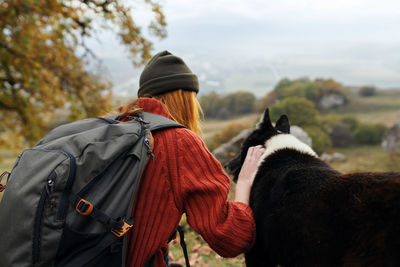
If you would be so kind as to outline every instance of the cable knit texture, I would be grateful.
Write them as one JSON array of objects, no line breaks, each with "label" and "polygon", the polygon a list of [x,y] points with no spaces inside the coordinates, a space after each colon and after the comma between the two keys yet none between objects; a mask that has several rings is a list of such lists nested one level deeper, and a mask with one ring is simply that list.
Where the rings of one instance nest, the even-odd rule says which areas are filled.
[{"label": "cable knit texture", "polygon": [[[255,225],[251,208],[244,203],[227,201],[230,183],[220,164],[208,150],[199,136],[187,129],[168,129],[154,134],[154,161],[149,161],[142,178],[132,213],[135,219],[135,225],[128,238],[127,266],[134,267],[141,266],[149,260],[152,255],[156,255],[154,266],[166,266],[163,257],[168,250],[167,241],[179,224],[182,214],[186,213],[187,221],[192,228],[201,235],[211,248],[224,257],[234,257],[249,250],[255,241]],[[145,98],[139,98],[139,104],[145,111],[169,117],[165,105],[155,99]]]}]

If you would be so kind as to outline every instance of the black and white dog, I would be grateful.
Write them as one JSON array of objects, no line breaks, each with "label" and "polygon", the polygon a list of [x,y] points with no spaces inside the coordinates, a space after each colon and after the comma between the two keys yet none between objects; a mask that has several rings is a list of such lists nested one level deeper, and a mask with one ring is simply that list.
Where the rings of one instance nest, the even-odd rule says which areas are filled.
[{"label": "black and white dog", "polygon": [[256,244],[245,256],[247,266],[400,266],[400,173],[361,173],[341,174],[322,161],[311,148],[290,134],[289,119],[284,115],[277,121],[275,127],[271,123],[267,109],[257,127],[243,143],[240,155],[227,164],[226,169],[237,178],[249,147],[259,145],[265,146],[266,150],[260,161],[250,196],[250,205],[253,209],[256,225]]}]

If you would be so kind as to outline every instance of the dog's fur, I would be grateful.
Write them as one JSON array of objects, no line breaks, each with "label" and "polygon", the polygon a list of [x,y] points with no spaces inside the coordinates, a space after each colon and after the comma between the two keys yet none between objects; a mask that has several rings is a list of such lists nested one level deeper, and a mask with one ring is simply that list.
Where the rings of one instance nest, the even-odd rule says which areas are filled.
[{"label": "dog's fur", "polygon": [[246,139],[242,146],[241,154],[227,165],[227,170],[237,178],[249,147],[259,145],[265,146],[266,150],[260,161],[258,170],[251,190],[250,205],[254,212],[257,233],[255,246],[245,256],[247,266],[400,266],[400,173],[361,173],[341,174],[319,159],[314,151],[290,134],[290,127],[288,119],[284,114],[273,127],[267,109],[262,119],[250,136]]}]

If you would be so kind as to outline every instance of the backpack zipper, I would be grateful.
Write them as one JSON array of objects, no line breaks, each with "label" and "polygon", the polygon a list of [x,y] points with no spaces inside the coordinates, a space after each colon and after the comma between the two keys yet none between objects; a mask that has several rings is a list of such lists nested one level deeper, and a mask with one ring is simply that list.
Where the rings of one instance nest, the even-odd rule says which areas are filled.
[{"label": "backpack zipper", "polygon": [[[46,184],[42,191],[39,201],[36,213],[33,230],[33,243],[32,256],[33,266],[39,262],[40,248],[40,239],[42,219],[46,201],[47,198],[51,196],[54,191],[55,181],[57,176],[54,170],[53,170],[47,179]],[[71,191],[75,176],[76,163],[73,155],[63,150],[38,149],[44,151],[55,151],[60,152],[66,155],[70,160],[70,168],[69,173],[63,194],[60,198],[59,208],[56,216],[56,220],[61,220],[65,219],[68,208],[68,199]],[[54,207],[54,199],[50,199],[50,207]]]},{"label": "backpack zipper", "polygon": [[147,154],[150,155],[151,159],[154,160],[154,155],[151,149],[151,145],[150,141],[147,137],[144,139],[144,143],[147,149]]},{"label": "backpack zipper", "polygon": [[55,181],[57,176],[53,169],[46,181],[46,184],[42,191],[41,196],[39,200],[34,223],[33,232],[33,238],[32,261],[34,265],[39,262],[40,245],[41,235],[41,230],[42,220],[46,202],[47,199],[50,199],[50,208],[54,207],[54,199],[50,198],[54,190]]}]

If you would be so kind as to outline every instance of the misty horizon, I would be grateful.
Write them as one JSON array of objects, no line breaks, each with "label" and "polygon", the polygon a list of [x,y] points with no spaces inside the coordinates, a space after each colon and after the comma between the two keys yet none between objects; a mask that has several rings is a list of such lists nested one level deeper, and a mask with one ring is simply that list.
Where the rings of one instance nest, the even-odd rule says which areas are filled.
[{"label": "misty horizon", "polygon": [[[330,3],[312,0],[293,1],[285,0],[278,3],[268,3],[256,0],[244,2],[223,0],[207,4],[198,0],[183,1],[176,0],[162,2],[168,25],[167,27],[168,37],[162,41],[151,37],[155,48],[153,52],[167,50],[184,59],[187,64],[199,78],[201,94],[211,91],[226,93],[241,90],[249,91],[258,96],[265,95],[281,79],[285,77],[292,79],[303,77],[333,79],[347,86],[357,86],[372,85],[382,89],[391,88],[400,88],[400,35],[398,31],[400,24],[400,2],[389,0],[380,1],[360,0],[337,1]],[[90,46],[103,62],[113,84],[114,93],[120,95],[136,95],[140,73],[143,68],[133,68],[127,53],[110,31],[99,34],[96,40],[90,40]],[[149,14],[148,10],[137,8],[134,18],[140,23],[147,23]]]}]

